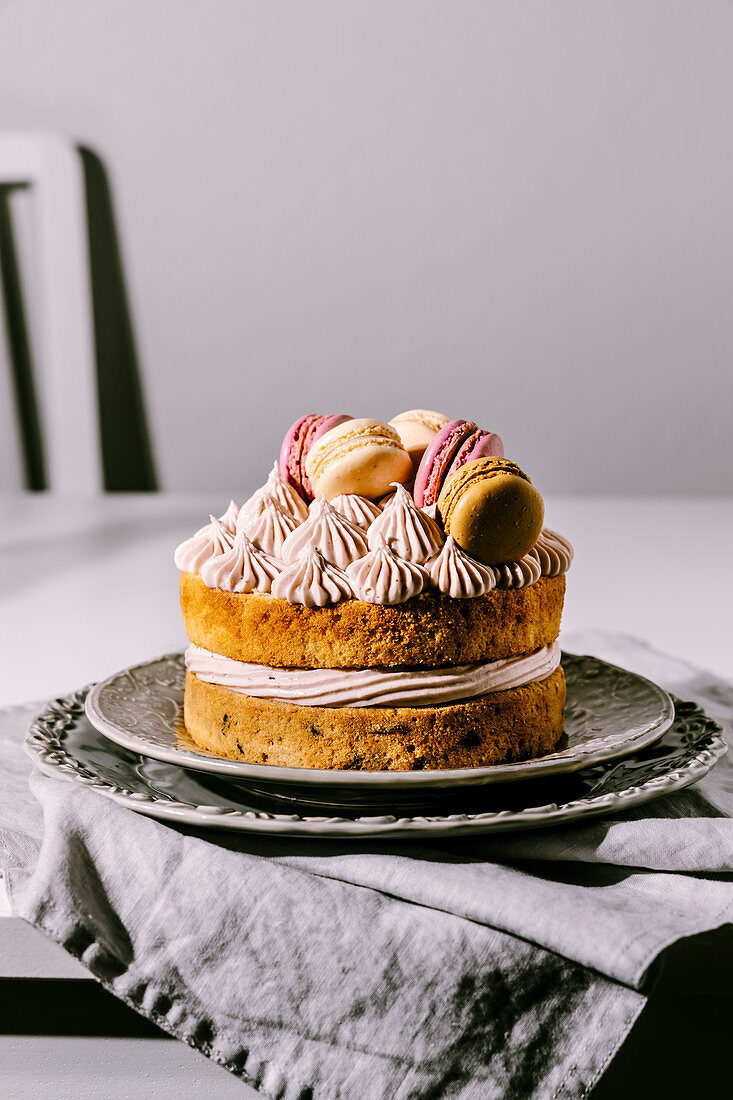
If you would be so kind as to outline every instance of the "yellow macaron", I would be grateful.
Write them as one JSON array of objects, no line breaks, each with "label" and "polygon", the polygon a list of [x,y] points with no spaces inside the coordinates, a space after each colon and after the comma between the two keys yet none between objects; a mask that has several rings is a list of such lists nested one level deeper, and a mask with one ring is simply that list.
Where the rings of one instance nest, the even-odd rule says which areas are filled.
[{"label": "yellow macaron", "polygon": [[324,433],[309,451],[306,462],[306,470],[316,497],[330,499],[341,494],[357,494],[376,501],[385,495],[393,482],[407,483],[413,475],[412,462],[395,429],[388,424],[369,418],[357,418],[345,422]]},{"label": "yellow macaron", "polygon": [[507,459],[486,457],[467,463],[452,474],[445,483],[438,499],[438,511],[445,529],[468,554],[482,562],[496,565],[519,560],[533,548],[542,529],[544,508],[542,496],[519,466]]}]

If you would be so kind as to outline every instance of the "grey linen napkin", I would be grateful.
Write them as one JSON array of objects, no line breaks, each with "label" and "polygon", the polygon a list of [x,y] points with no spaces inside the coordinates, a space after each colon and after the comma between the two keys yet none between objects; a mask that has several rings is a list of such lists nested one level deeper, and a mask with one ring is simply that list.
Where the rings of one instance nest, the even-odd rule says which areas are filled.
[{"label": "grey linen napkin", "polygon": [[[718,876],[733,871],[733,765],[729,754],[699,786],[616,817],[566,828],[420,844],[379,844],[290,840],[178,829],[131,813],[87,790],[33,773],[21,749],[22,732],[38,706],[0,711],[0,742],[4,764],[0,805],[0,849],[14,911],[65,947],[120,999],[270,1096],[291,1100],[524,1097],[559,1098],[584,1097],[601,1075],[645,1004],[645,977],[652,961],[671,942],[733,920],[733,884]],[[625,637],[565,636],[565,648],[598,655],[646,674],[685,698],[694,698],[731,731],[733,723],[733,687]]]}]

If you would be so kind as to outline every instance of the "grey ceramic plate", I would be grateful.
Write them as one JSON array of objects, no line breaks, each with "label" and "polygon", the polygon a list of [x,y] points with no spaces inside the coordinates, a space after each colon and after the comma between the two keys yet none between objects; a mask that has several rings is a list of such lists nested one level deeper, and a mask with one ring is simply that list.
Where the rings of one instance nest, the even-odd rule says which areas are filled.
[{"label": "grey ceramic plate", "polygon": [[185,672],[182,655],[174,654],[128,668],[93,687],[86,700],[86,714],[93,725],[114,742],[131,751],[185,767],[261,783],[347,787],[366,791],[443,789],[448,786],[475,786],[571,772],[589,765],[635,752],[659,738],[673,721],[674,707],[667,693],[644,678],[591,657],[562,656],[568,689],[565,723],[566,742],[559,751],[521,763],[485,767],[422,771],[353,771],[294,768],[229,760],[199,748],[189,737],[181,720]]},{"label": "grey ceramic plate", "polygon": [[289,785],[258,785],[165,763],[120,747],[100,734],[84,714],[85,690],[50,705],[29,727],[26,750],[45,774],[85,786],[134,811],[181,824],[293,836],[381,838],[423,838],[533,828],[622,811],[698,782],[727,750],[717,725],[692,703],[677,703],[673,723],[655,743],[622,760],[591,765],[577,772],[519,783],[423,790],[356,790],[352,787]]}]

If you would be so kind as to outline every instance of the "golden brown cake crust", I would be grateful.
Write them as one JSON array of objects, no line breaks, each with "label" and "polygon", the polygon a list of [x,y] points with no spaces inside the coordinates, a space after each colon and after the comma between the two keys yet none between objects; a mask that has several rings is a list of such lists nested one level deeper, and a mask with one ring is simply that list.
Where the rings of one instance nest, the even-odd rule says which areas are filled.
[{"label": "golden brown cake crust", "polygon": [[198,745],[221,756],[252,762],[299,767],[359,770],[414,770],[481,766],[526,759],[553,750],[562,734],[566,679],[560,667],[546,679],[517,688],[439,707],[391,708],[306,707],[252,697],[201,681],[192,673],[187,673],[185,693],[185,721],[189,734]]},{"label": "golden brown cake crust", "polygon": [[382,606],[351,599],[332,606],[313,608],[292,604],[267,594],[237,594],[207,587],[198,575],[182,573],[180,583],[181,606],[187,635],[194,644],[236,660],[282,667],[309,668],[389,667],[410,666],[437,667],[494,660],[531,653],[558,638],[565,586],[565,577],[543,578],[533,585],[518,589],[497,589],[476,599],[455,599],[439,595],[422,595],[398,606]]}]

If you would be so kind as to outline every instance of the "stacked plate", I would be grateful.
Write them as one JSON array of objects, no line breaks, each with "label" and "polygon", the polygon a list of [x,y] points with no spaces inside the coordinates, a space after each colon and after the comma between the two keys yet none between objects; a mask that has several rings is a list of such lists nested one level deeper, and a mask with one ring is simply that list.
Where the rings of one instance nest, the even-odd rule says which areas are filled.
[{"label": "stacked plate", "polygon": [[540,827],[620,811],[689,786],[701,779],[727,750],[718,726],[694,704],[680,702],[646,679],[589,656],[563,655],[568,690],[564,743],[554,753],[522,763],[481,768],[406,772],[361,772],[292,768],[232,761],[201,750],[188,738],[182,716],[185,671],[182,654],[172,654],[125,670],[102,683],[54,703],[30,726],[25,748],[44,773],[83,784],[137,812],[186,824],[273,834],[375,837],[426,837]]}]

